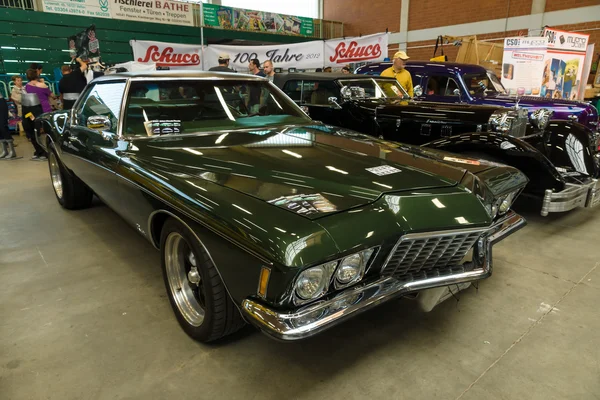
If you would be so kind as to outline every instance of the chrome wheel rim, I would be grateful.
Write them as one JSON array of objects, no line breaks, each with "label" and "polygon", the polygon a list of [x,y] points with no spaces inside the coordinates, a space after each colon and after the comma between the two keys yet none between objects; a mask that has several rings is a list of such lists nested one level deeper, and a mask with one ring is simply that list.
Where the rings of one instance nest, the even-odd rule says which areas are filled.
[{"label": "chrome wheel rim", "polygon": [[54,153],[50,153],[49,160],[50,173],[53,186],[55,192],[57,196],[62,199],[63,195],[63,190],[62,179],[59,166],[58,161]]},{"label": "chrome wheel rim", "polygon": [[166,272],[170,292],[179,311],[186,321],[191,325],[197,327],[203,324],[205,316],[205,300],[201,277],[197,267],[197,258],[190,246],[180,234],[176,232],[172,232],[168,236],[165,243],[165,249],[164,254],[165,258]]}]

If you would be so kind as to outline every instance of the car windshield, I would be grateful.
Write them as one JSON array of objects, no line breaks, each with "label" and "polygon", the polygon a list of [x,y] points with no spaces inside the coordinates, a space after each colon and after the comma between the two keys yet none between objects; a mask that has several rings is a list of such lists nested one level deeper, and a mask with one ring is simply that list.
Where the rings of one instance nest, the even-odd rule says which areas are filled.
[{"label": "car windshield", "polygon": [[368,98],[411,98],[400,84],[396,80],[374,79],[356,79],[340,80],[341,86],[358,87],[365,90],[365,96]]},{"label": "car windshield", "polygon": [[482,72],[478,73],[467,73],[462,76],[466,86],[470,94],[476,96],[483,96],[487,94],[502,94],[507,93],[505,89],[496,76],[496,75],[491,72]]},{"label": "car windshield", "polygon": [[145,135],[149,136],[165,134],[192,133],[206,131],[251,128],[279,125],[309,124],[313,121],[294,103],[268,82],[239,80],[173,79],[171,80],[133,81],[129,90],[124,128],[124,135]]}]

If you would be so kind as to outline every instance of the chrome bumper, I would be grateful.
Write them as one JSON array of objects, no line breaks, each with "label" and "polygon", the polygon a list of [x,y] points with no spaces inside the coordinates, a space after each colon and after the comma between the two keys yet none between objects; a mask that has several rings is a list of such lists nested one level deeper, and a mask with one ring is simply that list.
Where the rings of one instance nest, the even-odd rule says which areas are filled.
[{"label": "chrome bumper", "polygon": [[578,207],[585,207],[589,208],[594,207],[600,204],[600,180],[593,179],[591,182],[584,184],[567,184],[565,189],[560,192],[554,192],[551,190],[546,190],[543,200],[541,212],[541,216],[546,216],[551,212],[565,212]]},{"label": "chrome bumper", "polygon": [[252,299],[245,299],[242,304],[242,309],[246,320],[259,328],[265,333],[277,339],[288,341],[303,339],[309,337],[338,324],[347,319],[391,299],[410,293],[432,288],[445,286],[484,279],[490,276],[492,272],[492,245],[526,225],[526,220],[511,210],[505,217],[492,225],[488,231],[487,252],[481,265],[471,271],[444,277],[438,277],[412,282],[402,282],[390,277],[384,277],[371,282],[350,288],[333,297],[299,309],[286,312],[280,312]]}]

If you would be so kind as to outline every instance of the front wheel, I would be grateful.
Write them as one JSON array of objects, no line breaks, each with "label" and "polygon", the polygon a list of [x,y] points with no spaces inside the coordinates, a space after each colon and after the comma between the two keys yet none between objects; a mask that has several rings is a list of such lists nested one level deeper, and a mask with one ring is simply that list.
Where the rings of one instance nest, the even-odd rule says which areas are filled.
[{"label": "front wheel", "polygon": [[50,146],[50,151],[48,155],[48,160],[51,182],[58,202],[66,209],[78,209],[90,207],[92,201],[93,193],[81,180],[74,175],[68,172],[66,168],[60,161],[54,148]]},{"label": "front wheel", "polygon": [[213,263],[208,254],[192,233],[180,222],[172,218],[166,221],[161,233],[161,239],[160,243],[163,275],[170,302],[180,324],[186,333],[194,339],[203,342],[213,341],[232,333],[241,328],[245,324],[237,308],[229,296],[221,279]]}]

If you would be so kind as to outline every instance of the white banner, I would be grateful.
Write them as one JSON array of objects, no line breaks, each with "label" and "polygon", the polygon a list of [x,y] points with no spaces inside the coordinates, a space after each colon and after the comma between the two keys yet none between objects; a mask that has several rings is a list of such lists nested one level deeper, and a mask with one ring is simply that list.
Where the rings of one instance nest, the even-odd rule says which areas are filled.
[{"label": "white banner", "polygon": [[351,63],[369,61],[383,61],[387,57],[388,49],[388,33],[381,33],[366,36],[342,39],[334,39],[325,41],[325,66],[342,66]]},{"label": "white banner", "polygon": [[207,70],[211,67],[218,65],[218,58],[220,53],[227,53],[230,57],[230,68],[243,73],[248,73],[248,68],[249,60],[256,58],[260,61],[261,65],[267,60],[271,60],[276,68],[281,68],[285,69],[292,68],[311,69],[322,68],[324,61],[322,41],[312,41],[303,43],[257,46],[208,45],[205,49],[205,61],[204,66]]},{"label": "white banner", "polygon": [[192,4],[165,0],[112,0],[111,11],[113,18],[118,19],[167,24],[189,26],[193,26],[193,17]]},{"label": "white banner", "polygon": [[201,45],[190,45],[149,41],[139,41],[131,40],[130,44],[133,50],[134,60],[141,63],[155,63],[157,67],[168,67],[171,69],[188,69],[201,70]]},{"label": "white banner", "polygon": [[109,0],[42,0],[43,8],[44,12],[75,15],[100,18],[112,18],[110,10]]},{"label": "white banner", "polygon": [[42,0],[44,12],[85,16],[92,17],[108,18],[137,21],[188,26],[193,26],[193,17],[192,4],[165,0]]}]

